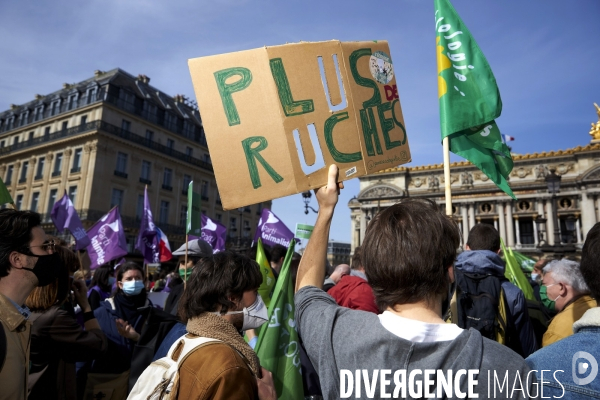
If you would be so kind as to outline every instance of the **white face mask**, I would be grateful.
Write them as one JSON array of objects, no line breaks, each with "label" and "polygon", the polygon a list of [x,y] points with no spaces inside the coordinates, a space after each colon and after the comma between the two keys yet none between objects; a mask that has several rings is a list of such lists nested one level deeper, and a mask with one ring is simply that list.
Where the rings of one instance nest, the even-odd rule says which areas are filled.
[{"label": "white face mask", "polygon": [[531,273],[531,279],[534,281],[538,281],[539,284],[539,282],[540,274],[536,273]]},{"label": "white face mask", "polygon": [[[263,325],[268,319],[268,312],[267,308],[262,299],[260,295],[257,295],[256,301],[249,307],[244,307],[242,311],[231,311],[226,313],[225,315],[230,314],[236,314],[243,313],[243,322],[242,331],[252,329],[256,329]],[[216,315],[223,315],[217,312]]]}]

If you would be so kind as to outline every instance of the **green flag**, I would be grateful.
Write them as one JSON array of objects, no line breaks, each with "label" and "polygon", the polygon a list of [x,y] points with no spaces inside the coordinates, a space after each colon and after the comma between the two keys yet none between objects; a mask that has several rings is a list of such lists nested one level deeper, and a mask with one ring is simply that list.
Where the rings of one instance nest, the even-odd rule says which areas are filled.
[{"label": "green flag", "polygon": [[522,290],[527,300],[536,300],[531,285],[525,275],[515,257],[511,248],[505,247],[504,241],[501,239],[501,245],[503,253],[503,257],[506,265],[505,268],[505,277],[516,286]]},{"label": "green flag", "polygon": [[0,177],[0,205],[3,205],[8,203],[13,204],[14,204],[14,202],[4,183]]},{"label": "green flag", "polygon": [[509,174],[514,167],[509,148],[503,143],[499,129],[494,120],[501,115],[502,104],[495,78],[485,57],[449,0],[435,0],[435,9],[438,80],[438,93],[440,108],[440,122],[442,139],[449,137],[450,150],[474,164],[508,195],[516,199],[507,181]]},{"label": "green flag", "polygon": [[191,234],[197,236],[201,236],[201,207],[200,209],[201,198],[199,194],[193,191],[193,181],[191,181],[188,186],[187,196],[188,200],[187,214],[186,227],[186,234]]},{"label": "green flag", "polygon": [[296,241],[291,240],[271,301],[271,305],[269,309],[269,323],[261,329],[255,350],[263,367],[272,372],[277,393],[279,399],[294,400],[302,400],[304,397],[300,363],[299,342],[295,319],[294,291],[290,267]]},{"label": "green flag", "polygon": [[524,273],[531,273],[536,262],[536,261],[524,255],[523,254],[513,250],[512,252],[517,262],[521,269]]},{"label": "green flag", "polygon": [[260,269],[263,279],[258,291],[266,306],[269,307],[271,300],[271,294],[276,281],[271,267],[269,262],[265,254],[261,238],[259,238],[257,244],[256,262],[259,264]]}]

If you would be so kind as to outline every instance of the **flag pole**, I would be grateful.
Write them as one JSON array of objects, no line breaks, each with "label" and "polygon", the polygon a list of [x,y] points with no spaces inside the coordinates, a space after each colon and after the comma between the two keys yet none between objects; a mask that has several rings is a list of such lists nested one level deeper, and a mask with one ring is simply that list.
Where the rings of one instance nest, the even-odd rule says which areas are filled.
[{"label": "flag pole", "polygon": [[185,256],[184,263],[185,261],[184,268],[184,291],[186,288],[186,281],[187,273],[188,249],[188,235],[186,232],[186,237],[185,242],[186,240],[185,247]]},{"label": "flag pole", "polygon": [[449,143],[449,137],[447,136],[443,138],[443,142],[444,174],[445,192],[446,214],[448,216],[452,216],[453,212],[452,211],[451,187],[450,168]]}]

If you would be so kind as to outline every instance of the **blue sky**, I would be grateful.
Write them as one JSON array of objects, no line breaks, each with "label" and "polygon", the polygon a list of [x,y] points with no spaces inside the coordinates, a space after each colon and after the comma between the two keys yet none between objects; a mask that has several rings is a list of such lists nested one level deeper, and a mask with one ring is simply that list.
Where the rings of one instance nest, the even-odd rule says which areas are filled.
[{"label": "blue sky", "polygon": [[[171,1],[114,0],[62,1],[24,1],[2,0],[0,8],[0,110],[32,100],[36,93],[46,94],[61,88],[64,82],[74,83],[90,77],[95,69],[106,70],[119,67],[134,75],[146,74],[154,86],[172,95],[182,94],[195,98],[186,59],[291,42],[337,39],[344,41],[388,39],[413,160],[408,166],[443,162],[439,134],[433,0],[390,0],[375,2],[347,0],[307,0],[302,2],[255,0]],[[590,123],[598,120],[592,103],[600,103],[600,0],[504,0],[454,0],[453,4],[485,54],[496,77],[504,105],[502,115],[497,121],[502,132],[516,138],[511,144],[515,153],[526,153],[563,149],[589,144]],[[350,241],[349,199],[358,194],[358,178],[347,182],[334,217],[331,238],[342,241]],[[273,210],[292,230],[296,222],[314,224],[315,214],[304,215],[301,195],[274,201]]]}]

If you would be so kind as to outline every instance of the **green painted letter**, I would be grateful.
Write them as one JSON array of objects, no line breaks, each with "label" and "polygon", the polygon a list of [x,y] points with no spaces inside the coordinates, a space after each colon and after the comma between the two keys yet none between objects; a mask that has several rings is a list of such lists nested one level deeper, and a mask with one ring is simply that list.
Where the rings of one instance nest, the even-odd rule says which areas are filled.
[{"label": "green painted letter", "polygon": [[[246,158],[253,187],[256,189],[262,186],[257,165],[256,160],[260,163],[272,179],[277,183],[281,182],[283,179],[265,160],[260,153],[262,150],[267,149],[268,143],[265,137],[261,136],[254,136],[243,140],[242,144]],[[252,148],[252,145],[258,143],[256,147]]]},{"label": "green painted letter", "polygon": [[363,103],[363,108],[367,108],[373,106],[381,104],[381,97],[378,85],[374,80],[360,76],[358,70],[357,65],[358,59],[364,56],[371,56],[371,49],[366,48],[364,49],[355,50],[350,56],[349,59],[351,72],[354,79],[357,84],[365,87],[372,88],[374,91],[372,98],[364,102]]},{"label": "green painted letter", "polygon": [[392,115],[394,123],[402,129],[404,136],[402,140],[400,141],[400,145],[404,145],[405,144],[407,139],[406,137],[406,133],[405,129],[403,125],[396,117],[394,106],[396,102],[400,103],[398,99],[395,99],[392,103],[391,107],[392,111]]},{"label": "green painted letter", "polygon": [[336,124],[341,121],[345,120],[349,118],[348,112],[340,112],[342,113],[335,114],[330,117],[325,121],[324,132],[325,141],[330,153],[336,162],[342,163],[346,163],[358,161],[362,159],[361,151],[354,153],[343,153],[338,150],[335,146],[333,139],[333,130]]},{"label": "green painted letter", "polygon": [[386,150],[389,150],[393,148],[401,145],[401,141],[392,141],[390,138],[389,133],[394,127],[394,122],[392,118],[385,118],[384,112],[391,110],[391,102],[387,102],[377,106],[379,119],[384,139]]},{"label": "green painted letter", "polygon": [[[217,71],[214,74],[229,126],[231,126],[240,124],[240,119],[234,102],[232,98],[232,93],[240,91],[248,87],[252,81],[252,74],[249,69],[241,67],[235,67]],[[227,85],[226,80],[234,76],[238,76],[241,78],[233,83]]]},{"label": "green painted letter", "polygon": [[375,142],[375,147],[378,155],[382,155],[383,154],[379,140],[374,116],[372,108],[360,110],[360,115],[362,128],[365,141],[365,145],[369,156],[375,156],[373,142]]},{"label": "green painted letter", "polygon": [[284,112],[286,116],[290,116],[299,115],[312,112],[314,111],[314,106],[313,99],[294,101],[287,76],[281,58],[270,59],[270,66],[273,78],[278,89],[279,98]]}]

